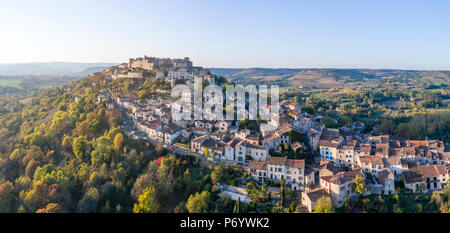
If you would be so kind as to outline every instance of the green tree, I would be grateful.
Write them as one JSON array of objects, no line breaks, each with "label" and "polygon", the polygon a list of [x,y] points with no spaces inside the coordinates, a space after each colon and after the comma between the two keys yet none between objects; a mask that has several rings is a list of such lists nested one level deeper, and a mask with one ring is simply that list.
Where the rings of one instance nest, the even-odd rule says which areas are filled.
[{"label": "green tree", "polygon": [[83,161],[86,159],[86,155],[87,145],[86,138],[85,136],[81,136],[77,138],[74,141],[72,146],[73,150],[74,153],[77,158]]},{"label": "green tree", "polygon": [[289,209],[291,213],[294,213],[296,210],[296,202],[294,201],[292,201],[289,206]]},{"label": "green tree", "polygon": [[145,189],[143,193],[140,195],[138,199],[138,203],[134,204],[133,212],[136,213],[157,213],[160,207],[160,203],[158,201],[156,189],[152,187],[148,187],[150,188]]},{"label": "green tree", "polygon": [[384,119],[381,123],[381,124],[378,128],[379,131],[384,132],[382,133],[393,134],[395,131],[395,124],[392,120]]},{"label": "green tree", "polygon": [[404,212],[400,205],[400,204],[397,203],[393,205],[393,209],[394,213],[403,213]]},{"label": "green tree", "polygon": [[214,184],[221,183],[225,182],[227,177],[228,171],[227,173],[228,168],[226,165],[222,164],[218,165],[211,174],[211,179]]},{"label": "green tree", "polygon": [[72,148],[72,143],[73,145],[72,138],[69,136],[65,136],[62,142],[62,147],[67,151],[71,150]]},{"label": "green tree", "polygon": [[365,178],[363,176],[359,175],[357,175],[353,180],[353,190],[361,196],[366,190],[365,182]]},{"label": "green tree", "polygon": [[286,180],[282,179],[280,181],[280,188],[279,193],[280,201],[279,203],[281,207],[283,205],[285,190],[284,184],[285,186],[285,181]]},{"label": "green tree", "polygon": [[233,213],[240,213],[241,208],[240,205],[240,197],[239,197],[235,204],[233,211]]},{"label": "green tree", "polygon": [[200,193],[196,192],[194,195],[190,195],[190,196],[186,204],[186,207],[189,213],[207,213],[211,199],[211,195],[208,191],[204,191]]},{"label": "green tree", "polygon": [[334,213],[335,211],[332,201],[330,197],[322,197],[318,199],[314,208],[313,213]]},{"label": "green tree", "polygon": [[174,213],[186,213],[187,211],[186,206],[186,202],[182,201],[183,202],[180,202],[174,210]]}]

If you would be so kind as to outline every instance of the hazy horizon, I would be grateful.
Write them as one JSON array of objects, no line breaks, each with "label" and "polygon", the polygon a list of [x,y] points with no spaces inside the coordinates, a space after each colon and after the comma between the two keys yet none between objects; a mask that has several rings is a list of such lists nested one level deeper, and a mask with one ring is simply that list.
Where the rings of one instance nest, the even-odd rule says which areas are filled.
[{"label": "hazy horizon", "polygon": [[5,23],[0,26],[3,35],[0,39],[0,63],[19,63],[61,61],[85,63],[103,61],[110,63],[126,62],[128,58],[146,55],[158,57],[182,57],[189,56],[197,66],[211,67],[323,68],[328,67],[361,69],[450,70],[450,14],[450,2],[434,1],[386,1],[366,2],[353,0],[316,2],[306,1],[226,1],[203,0],[183,1],[179,0],[163,1],[120,0],[78,1],[54,1],[50,0],[34,1],[19,0],[2,4],[0,11],[0,20]]}]

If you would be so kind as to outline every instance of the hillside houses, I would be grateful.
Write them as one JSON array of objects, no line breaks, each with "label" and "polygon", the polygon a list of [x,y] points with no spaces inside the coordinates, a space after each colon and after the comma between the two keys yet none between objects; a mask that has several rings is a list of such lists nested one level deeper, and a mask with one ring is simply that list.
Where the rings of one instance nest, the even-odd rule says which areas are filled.
[{"label": "hillside houses", "polygon": [[323,197],[330,197],[330,194],[322,188],[317,188],[312,190],[303,192],[302,195],[302,205],[306,207],[306,208],[310,213],[313,212],[314,209],[318,200]]},{"label": "hillside houses", "polygon": [[320,187],[324,189],[328,193],[330,194],[332,200],[334,205],[339,208],[343,206],[346,197],[353,197],[357,195],[354,191],[353,186],[353,181],[358,175],[363,176],[363,175],[360,169],[356,169],[356,170],[340,172],[329,176],[324,176],[320,178]]},{"label": "hillside houses", "polygon": [[426,165],[424,166],[420,166],[411,168],[407,171],[401,174],[404,181],[405,187],[415,193],[423,193],[435,191],[444,189],[448,181],[449,177],[449,169],[444,165]]},{"label": "hillside houses", "polygon": [[[390,195],[397,193],[396,184],[403,182],[406,189],[416,193],[425,193],[443,189],[449,177],[450,152],[446,151],[444,143],[438,140],[410,140],[384,135],[374,136],[363,133],[365,126],[360,121],[337,129],[326,128],[321,115],[310,115],[302,111],[298,104],[287,101],[281,101],[278,120],[202,120],[196,119],[188,120],[172,119],[172,109],[182,109],[172,98],[166,97],[167,93],[158,93],[158,97],[143,101],[133,96],[123,96],[113,97],[126,119],[131,119],[135,129],[143,134],[143,138],[153,143],[172,145],[168,149],[190,155],[216,162],[240,165],[248,169],[250,176],[258,183],[276,184],[283,180],[286,186],[295,191],[302,191],[302,205],[311,212],[319,197],[330,197],[336,207],[342,207],[346,197],[354,198],[359,195],[354,190],[354,179],[359,176],[364,178],[366,189],[363,195],[377,194]],[[216,83],[216,77],[206,69],[193,66],[189,59],[160,59],[149,57],[130,60],[129,64],[122,64],[116,68],[117,74],[127,74],[137,72],[173,83],[185,83],[189,88],[193,88],[193,78],[200,78],[210,84]],[[180,98],[192,101],[193,92],[184,92]],[[98,97],[99,102],[108,97],[103,94]]]},{"label": "hillside houses", "polygon": [[252,143],[247,140],[243,140],[239,138],[234,138],[230,135],[220,138],[214,138],[210,135],[204,135],[199,137],[192,139],[191,151],[200,154],[207,156],[213,155],[215,158],[224,160],[240,162],[246,162],[247,158],[248,157],[255,161],[266,161],[268,156],[268,151],[267,147],[260,145]]},{"label": "hillside houses", "polygon": [[[362,142],[347,136],[322,134],[319,143],[319,151],[322,161],[326,161],[345,168],[352,169],[359,169],[365,174],[370,174],[376,182],[372,187],[371,193],[385,193],[389,194],[395,192],[394,180],[398,181],[402,179],[406,188],[413,192],[430,192],[443,189],[448,178],[448,170],[449,165],[448,154],[445,150],[445,146],[440,140],[410,140],[392,137],[388,135],[374,136],[370,136],[367,141]],[[330,183],[325,180],[320,182]]]},{"label": "hillside houses", "polygon": [[267,179],[275,181],[285,180],[285,185],[289,186],[293,190],[297,191],[305,190],[308,186],[312,186],[315,180],[314,177],[314,171],[310,169],[306,169],[305,162],[304,160],[294,159],[288,159],[284,157],[269,157],[266,162],[256,161],[250,161],[249,166],[250,175],[257,181],[262,182],[266,181]]}]

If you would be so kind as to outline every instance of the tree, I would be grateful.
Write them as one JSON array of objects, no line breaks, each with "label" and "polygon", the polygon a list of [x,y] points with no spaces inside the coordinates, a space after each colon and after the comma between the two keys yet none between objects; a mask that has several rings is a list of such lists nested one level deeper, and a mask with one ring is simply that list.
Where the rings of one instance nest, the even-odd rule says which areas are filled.
[{"label": "tree", "polygon": [[280,181],[280,188],[279,193],[280,199],[280,203],[279,203],[281,207],[283,205],[284,197],[285,189],[284,191],[285,186],[284,188],[285,181],[286,180],[282,179]]},{"label": "tree", "polygon": [[366,190],[365,182],[365,178],[360,175],[357,175],[353,180],[353,190],[361,196]]},{"label": "tree", "polygon": [[423,209],[423,207],[421,203],[418,203],[416,206],[416,212],[418,213],[422,213]]},{"label": "tree", "polygon": [[332,201],[330,197],[322,197],[318,199],[314,208],[313,214],[314,213],[334,213],[335,211]]},{"label": "tree", "polygon": [[394,213],[403,213],[403,208],[402,210],[401,206],[397,203],[393,205],[393,209]]},{"label": "tree", "polygon": [[211,179],[214,184],[221,183],[225,181],[226,181],[227,173],[227,169],[226,165],[222,164],[218,165],[211,174]]},{"label": "tree", "polygon": [[160,207],[160,203],[158,201],[156,189],[152,187],[148,187],[150,188],[145,189],[143,193],[139,196],[137,204],[134,204],[133,212],[136,213],[157,213]]},{"label": "tree", "polygon": [[162,144],[160,143],[156,145],[155,149],[157,153],[159,156],[162,155],[162,154],[164,150],[164,148]]},{"label": "tree", "polygon": [[121,125],[122,124],[121,113],[117,110],[113,109],[109,114],[108,119],[109,126],[113,128]]},{"label": "tree", "polygon": [[124,141],[124,137],[122,133],[118,133],[114,138],[114,147],[118,150],[120,151],[122,148]]},{"label": "tree", "polygon": [[68,150],[72,149],[72,143],[73,145],[72,138],[69,136],[65,136],[62,142],[62,146],[66,151],[70,151]]},{"label": "tree", "polygon": [[290,204],[289,209],[291,213],[294,213],[296,209],[296,202],[294,201],[293,200]]},{"label": "tree", "polygon": [[207,213],[210,201],[211,201],[211,194],[207,191],[203,191],[202,193],[198,193],[198,192],[193,195],[190,195],[190,196],[186,204],[186,207],[189,213]]},{"label": "tree", "polygon": [[362,203],[364,208],[366,212],[370,212],[373,207],[373,205],[370,199],[368,198],[366,198],[362,200]]},{"label": "tree", "polygon": [[174,213],[186,213],[187,211],[186,206],[186,202],[182,201],[183,202],[180,202],[174,210]]},{"label": "tree", "polygon": [[384,133],[391,134],[393,134],[395,130],[395,124],[392,120],[384,119],[381,123],[381,124],[378,128],[378,130]]},{"label": "tree", "polygon": [[240,203],[240,197],[238,197],[238,199],[235,204],[233,211],[233,213],[240,213],[240,208],[241,210]]},{"label": "tree", "polygon": [[323,121],[326,127],[329,128],[337,128],[338,126],[335,121],[334,119],[329,116],[325,116],[323,119]]},{"label": "tree", "polygon": [[95,149],[91,154],[91,161],[94,166],[99,166],[105,163],[108,164],[112,162],[116,161],[118,153],[117,152],[113,147],[113,143],[109,138],[105,136],[102,136],[96,139]]},{"label": "tree", "polygon": [[84,122],[79,123],[76,128],[77,132],[79,136],[84,136],[88,135],[89,131],[89,126],[90,126],[88,122],[86,121],[82,121]]},{"label": "tree", "polygon": [[347,196],[346,198],[345,196],[344,203],[344,209],[347,211],[351,210],[352,206],[352,202],[351,197]]},{"label": "tree", "polygon": [[6,181],[6,182],[0,185],[0,213],[9,213],[14,212],[15,198],[13,191],[14,191],[14,187],[12,183],[8,181]]},{"label": "tree", "polygon": [[400,123],[397,128],[396,131],[396,135],[403,137],[405,137],[411,139],[418,139],[420,134],[420,131],[414,126],[410,124],[406,123]]},{"label": "tree", "polygon": [[97,212],[98,203],[100,199],[100,195],[97,188],[90,188],[84,195],[82,199],[79,202],[77,207],[77,211],[83,213],[92,213]]},{"label": "tree", "polygon": [[84,136],[80,136],[74,140],[73,145],[72,144],[73,151],[76,157],[82,161],[84,161],[86,158],[86,152],[87,146],[86,137]]},{"label": "tree", "polygon": [[65,212],[63,210],[58,203],[49,203],[45,208],[39,209],[35,212],[38,213],[61,213]]},{"label": "tree", "polygon": [[439,208],[443,202],[442,197],[440,193],[441,192],[435,191],[432,193],[431,200],[432,204],[433,203]]}]

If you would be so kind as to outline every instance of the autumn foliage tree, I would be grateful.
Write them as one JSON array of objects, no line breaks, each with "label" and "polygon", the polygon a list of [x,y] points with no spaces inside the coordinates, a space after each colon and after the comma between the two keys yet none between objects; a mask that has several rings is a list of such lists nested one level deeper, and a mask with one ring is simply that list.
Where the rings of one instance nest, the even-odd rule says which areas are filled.
[{"label": "autumn foliage tree", "polygon": [[314,208],[313,213],[334,213],[335,211],[332,201],[330,197],[322,197],[318,199]]},{"label": "autumn foliage tree", "polygon": [[138,199],[138,203],[134,204],[133,212],[136,213],[157,213],[160,207],[160,203],[158,201],[156,189],[152,187],[148,187],[150,188],[145,189],[143,193],[140,195]]}]

